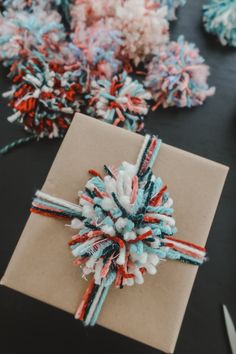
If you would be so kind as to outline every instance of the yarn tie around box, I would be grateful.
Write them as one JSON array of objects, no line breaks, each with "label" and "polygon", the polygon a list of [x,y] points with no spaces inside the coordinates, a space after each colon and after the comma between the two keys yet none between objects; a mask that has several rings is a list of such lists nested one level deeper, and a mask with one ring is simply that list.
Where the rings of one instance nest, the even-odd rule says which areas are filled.
[{"label": "yarn tie around box", "polygon": [[66,219],[71,219],[70,227],[76,231],[69,244],[72,253],[75,258],[74,264],[80,266],[85,279],[92,273],[92,278],[83,296],[75,315],[76,319],[82,320],[85,325],[93,326],[96,322],[110,287],[114,283],[117,288],[143,283],[143,276],[146,272],[155,275],[159,262],[164,259],[177,260],[195,265],[201,265],[205,260],[206,252],[204,248],[185,241],[179,240],[173,237],[177,230],[175,226],[175,220],[173,216],[173,201],[169,196],[166,185],[164,185],[160,177],[156,177],[151,170],[160,149],[161,141],[156,136],[146,135],[144,142],[135,165],[124,161],[117,169],[113,166],[104,166],[105,176],[94,170],[90,170],[91,177],[86,184],[84,190],[79,192],[79,203],[75,204],[38,191],[32,203],[31,212],[51,217]]}]

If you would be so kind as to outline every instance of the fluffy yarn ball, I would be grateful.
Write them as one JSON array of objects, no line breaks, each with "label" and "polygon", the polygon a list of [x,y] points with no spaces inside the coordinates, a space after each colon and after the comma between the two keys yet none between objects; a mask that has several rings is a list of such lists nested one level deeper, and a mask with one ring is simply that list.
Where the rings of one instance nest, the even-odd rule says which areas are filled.
[{"label": "fluffy yarn ball", "polygon": [[11,9],[0,14],[0,26],[1,30],[0,37],[0,60],[3,60],[5,65],[10,65],[19,61],[23,58],[27,58],[31,56],[33,49],[43,53],[47,56],[55,58],[60,55],[60,44],[64,45],[65,35],[64,27],[61,22],[61,17],[57,11],[47,11],[39,6],[35,6],[31,12],[24,10],[20,11]]},{"label": "fluffy yarn ball", "polygon": [[236,0],[210,0],[210,2],[203,6],[203,21],[206,31],[211,33],[217,36],[219,40],[222,45],[228,45],[236,47]]},{"label": "fluffy yarn ball", "polygon": [[155,56],[149,65],[145,85],[151,92],[153,98],[156,103],[154,109],[161,105],[165,108],[173,106],[182,107],[190,107],[200,105],[208,96],[212,96],[215,91],[215,87],[209,87],[207,83],[207,78],[209,74],[209,67],[204,63],[204,59],[199,55],[199,51],[193,43],[189,43],[185,41],[183,36],[180,36],[176,42],[172,40],[168,45],[161,48],[159,54]]},{"label": "fluffy yarn ball", "polygon": [[121,55],[131,61],[136,65],[143,61],[146,61],[149,56],[157,53],[160,46],[168,41],[169,37],[169,25],[166,19],[167,13],[167,7],[161,7],[157,9],[152,7],[148,8],[145,0],[128,0],[117,5],[116,9],[115,26],[121,31],[124,43],[121,51]]},{"label": "fluffy yarn ball", "polygon": [[63,135],[68,128],[74,115],[75,111],[79,111],[81,102],[81,96],[83,84],[83,71],[78,64],[73,70],[55,62],[49,62],[39,54],[29,60],[24,64],[19,65],[17,74],[13,74],[13,88],[3,95],[9,98],[9,105],[14,109],[14,114],[8,118],[9,123],[17,121],[23,125],[25,129],[40,138],[46,137],[58,137]]},{"label": "fluffy yarn ball", "polygon": [[150,93],[146,91],[141,83],[136,80],[132,80],[124,71],[122,74],[116,75],[110,80],[93,80],[91,84],[90,105],[88,109],[88,113],[100,118],[109,123],[124,127],[129,130],[136,131],[140,131],[143,127],[143,118],[148,112],[148,107],[147,100],[151,99]]},{"label": "fluffy yarn ball", "polygon": [[96,77],[100,78],[104,77],[111,79],[114,74],[119,72],[122,66],[122,62],[118,58],[119,53],[123,42],[121,38],[121,32],[113,28],[113,22],[110,18],[97,21],[91,26],[80,28],[78,32],[76,30],[72,35],[73,43],[76,49],[73,49],[77,58],[85,64],[88,68],[89,73],[91,77]]},{"label": "fluffy yarn ball", "polygon": [[[145,176],[136,176],[135,166],[124,162],[118,170],[111,167],[106,167],[107,174],[104,178],[94,177],[87,182],[85,191],[80,193],[81,214],[84,220],[73,219],[71,224],[72,228],[77,230],[78,234],[71,243],[73,256],[78,257],[78,262],[86,256],[87,260],[82,266],[84,276],[95,272],[95,283],[100,284],[102,279],[105,275],[106,269],[108,272],[111,262],[114,269],[113,280],[115,280],[117,271],[120,270],[120,276],[117,280],[117,286],[124,285],[142,284],[144,271],[154,275],[160,259],[153,249],[161,248],[161,241],[162,235],[173,235],[176,230],[173,216],[172,201],[166,191],[160,178],[156,178],[151,171]],[[104,257],[110,265],[104,266]],[[97,235],[94,239],[90,237]]]}]

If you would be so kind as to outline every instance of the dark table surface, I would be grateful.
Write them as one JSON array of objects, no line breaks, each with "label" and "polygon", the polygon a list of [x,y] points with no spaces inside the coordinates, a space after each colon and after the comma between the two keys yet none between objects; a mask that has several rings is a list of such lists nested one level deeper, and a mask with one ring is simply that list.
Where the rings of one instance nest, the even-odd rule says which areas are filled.
[{"label": "dark table surface", "polygon": [[[203,31],[201,23],[201,8],[203,1],[188,0],[187,5],[180,11],[178,20],[172,27],[171,33],[174,40],[178,34],[184,34],[187,39],[196,43],[211,68],[210,83],[216,87],[216,96],[208,99],[203,106],[192,109],[177,109],[159,110],[149,115],[146,126],[149,132],[158,133],[166,143],[230,166],[230,170],[210,234],[207,245],[210,261],[199,270],[186,312],[176,348],[176,354],[219,354],[230,353],[222,313],[221,304],[226,303],[236,324],[236,218],[235,214],[236,198],[236,50],[223,47],[213,38]],[[8,289],[1,286],[0,291],[0,354],[73,353],[102,353],[157,354],[159,351],[97,326],[92,329],[87,329],[64,312]],[[34,142],[19,148],[0,159],[0,209],[0,276],[3,275],[29,214],[29,207],[35,190],[41,187],[60,145],[60,141],[46,141]],[[24,135],[20,127],[11,125],[4,119],[10,112],[5,100],[0,99],[1,106],[0,135],[1,146]],[[2,68],[0,83],[2,93],[8,89],[9,83],[6,77],[6,70]]]}]

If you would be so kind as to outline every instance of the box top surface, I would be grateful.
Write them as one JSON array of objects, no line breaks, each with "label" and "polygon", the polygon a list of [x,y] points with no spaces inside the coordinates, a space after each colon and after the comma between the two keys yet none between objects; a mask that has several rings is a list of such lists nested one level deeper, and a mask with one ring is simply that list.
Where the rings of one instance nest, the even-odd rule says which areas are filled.
[{"label": "box top surface", "polygon": [[[197,267],[175,262],[168,261],[161,264],[155,276],[146,275],[144,284],[131,287],[125,287],[122,291],[114,288],[110,291],[101,313],[98,324],[167,352],[173,352],[192,287],[197,271]],[[73,314],[88,283],[81,278],[81,269],[72,264],[73,259],[67,243],[73,233],[70,229],[65,227],[64,222],[34,214],[30,216],[1,283],[14,289],[69,312]],[[102,172],[104,164],[119,166],[122,161],[135,162],[143,142],[144,137],[79,114],[74,119],[48,175],[42,191],[76,203],[78,191],[82,189],[89,177],[87,171],[92,168]],[[203,245],[205,245],[228,170],[227,167],[165,144],[163,143],[153,170],[167,185],[171,196],[174,200],[175,217],[178,230],[176,237]]]}]

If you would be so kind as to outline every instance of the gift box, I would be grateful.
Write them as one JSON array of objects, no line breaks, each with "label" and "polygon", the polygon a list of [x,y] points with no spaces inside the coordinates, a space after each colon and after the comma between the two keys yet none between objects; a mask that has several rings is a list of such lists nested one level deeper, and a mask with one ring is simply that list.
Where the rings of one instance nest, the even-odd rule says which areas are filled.
[{"label": "gift box", "polygon": [[[198,268],[192,265],[170,261],[162,261],[156,275],[145,275],[144,284],[121,289],[111,288],[98,321],[100,325],[168,353],[173,353],[185,311]],[[86,281],[81,278],[81,269],[73,264],[73,257],[67,246],[72,234],[72,229],[65,226],[65,222],[35,214],[31,214],[1,282],[1,284],[45,302],[70,313],[74,314],[87,285]],[[143,136],[107,124],[77,113],[63,142],[42,189],[45,193],[76,203],[79,190],[83,190],[88,178],[88,170],[92,168],[102,173],[104,164],[118,166],[124,161],[135,163],[144,139]],[[167,184],[169,192],[174,201],[175,217],[178,230],[176,237],[204,246],[206,242],[228,170],[225,166],[163,143],[152,171]]]}]

